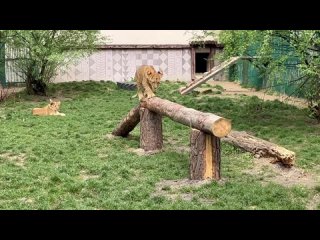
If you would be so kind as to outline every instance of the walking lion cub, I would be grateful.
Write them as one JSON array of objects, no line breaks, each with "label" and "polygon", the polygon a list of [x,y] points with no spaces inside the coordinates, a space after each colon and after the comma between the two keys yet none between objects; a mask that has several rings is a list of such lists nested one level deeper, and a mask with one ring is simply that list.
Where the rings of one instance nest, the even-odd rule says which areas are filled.
[{"label": "walking lion cub", "polygon": [[34,115],[43,116],[55,115],[56,116],[65,116],[65,114],[64,113],[60,113],[59,111],[61,103],[60,101],[52,101],[50,98],[50,103],[46,106],[42,108],[35,108],[32,110],[32,114]]},{"label": "walking lion cub", "polygon": [[156,89],[157,89],[160,83],[160,81],[163,75],[163,71],[162,70],[156,71],[153,66],[145,65],[141,65],[137,70],[135,76],[135,80],[137,84],[138,93],[137,94],[139,98],[140,102],[143,98],[151,98],[155,96]]}]

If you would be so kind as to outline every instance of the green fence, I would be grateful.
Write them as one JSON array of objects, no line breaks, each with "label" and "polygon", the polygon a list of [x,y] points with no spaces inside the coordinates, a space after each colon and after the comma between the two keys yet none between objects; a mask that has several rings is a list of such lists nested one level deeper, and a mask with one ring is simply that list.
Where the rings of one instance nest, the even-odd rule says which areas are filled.
[{"label": "green fence", "polygon": [[[298,58],[294,56],[294,50],[288,44],[284,42],[280,39],[275,38],[273,44],[273,58],[278,59],[284,55],[288,55],[289,57],[284,64],[284,71],[278,72],[276,75],[270,76],[263,75],[262,72],[249,61],[247,60],[241,60],[229,68],[229,78],[231,81],[238,80],[243,85],[248,87],[252,87],[258,90],[263,89],[269,89],[284,94],[297,96],[302,95],[297,90],[302,80],[297,80],[301,76],[299,70],[296,66],[299,60]],[[247,55],[251,56],[255,56],[259,45],[255,45],[249,49]]]},{"label": "green fence", "polygon": [[264,87],[265,85],[265,80],[263,76],[262,76],[257,68],[247,60],[239,60],[236,64],[232,65],[229,69],[229,77],[230,81],[239,80],[241,84],[247,87],[250,87],[255,88],[258,90]]},{"label": "green fence", "polygon": [[5,67],[5,47],[3,43],[0,43],[0,83],[2,86],[6,86],[6,82]]}]

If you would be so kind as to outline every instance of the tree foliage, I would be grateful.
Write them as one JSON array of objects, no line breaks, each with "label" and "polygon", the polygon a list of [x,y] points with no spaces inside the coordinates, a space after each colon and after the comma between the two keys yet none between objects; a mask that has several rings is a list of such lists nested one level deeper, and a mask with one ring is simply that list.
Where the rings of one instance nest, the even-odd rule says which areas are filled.
[{"label": "tree foliage", "polygon": [[0,30],[0,36],[5,43],[7,48],[11,49],[11,51],[7,51],[8,56],[6,57],[13,59],[14,71],[24,79],[26,83],[27,90],[29,94],[46,94],[47,83],[49,83],[57,74],[57,72],[61,67],[66,66],[80,58],[92,53],[95,49],[96,45],[101,44],[106,39],[100,35],[100,32],[96,30]]},{"label": "tree foliage", "polygon": [[[222,57],[224,59],[234,56],[253,56],[257,57],[252,62],[269,81],[277,81],[277,83],[284,83],[289,80],[279,78],[281,72],[285,71],[286,64],[290,63],[291,67],[296,67],[299,72],[299,76],[297,80],[301,80],[298,89],[303,92],[304,96],[308,101],[310,110],[313,116],[320,121],[320,55],[320,30],[224,30],[219,33],[219,42],[224,45],[224,49]],[[203,31],[204,35],[216,35],[214,31]],[[296,84],[294,79],[290,84]],[[285,46],[286,51],[283,51],[283,46]]]}]

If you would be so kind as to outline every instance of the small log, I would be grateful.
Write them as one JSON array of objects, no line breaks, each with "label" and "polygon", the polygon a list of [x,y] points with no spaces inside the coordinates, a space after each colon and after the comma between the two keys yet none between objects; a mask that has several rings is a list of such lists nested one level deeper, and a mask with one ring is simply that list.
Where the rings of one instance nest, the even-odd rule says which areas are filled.
[{"label": "small log", "polygon": [[177,122],[181,123],[185,125],[205,132],[211,134],[215,135],[217,137],[223,137],[227,135],[231,130],[231,121],[216,115],[209,113],[204,113],[191,108],[188,108],[176,103],[156,97],[148,99],[144,99],[144,101],[140,102],[141,106],[147,108],[152,111],[157,113],[168,117]]},{"label": "small log", "polygon": [[245,132],[231,131],[228,135],[222,139],[222,140],[242,149],[249,152],[253,153],[257,157],[271,157],[275,159],[271,163],[281,162],[285,165],[291,167],[295,162],[295,153],[282,147],[275,144],[248,134]]},{"label": "small log", "polygon": [[161,115],[144,108],[140,108],[140,148],[144,149],[146,151],[154,151],[161,150],[163,146],[162,124],[162,117]]},{"label": "small log", "polygon": [[140,121],[140,117],[139,113],[140,105],[139,105],[134,108],[130,110],[130,111],[125,118],[121,121],[117,127],[113,130],[112,135],[117,136],[127,137],[131,130],[132,131],[139,122]]},{"label": "small log", "polygon": [[195,180],[213,179],[218,180],[220,179],[220,164],[221,158],[220,143],[220,139],[211,134],[205,133],[196,129],[192,129],[190,137],[190,149],[191,147],[190,156],[190,163],[189,167],[190,171],[190,179]]}]

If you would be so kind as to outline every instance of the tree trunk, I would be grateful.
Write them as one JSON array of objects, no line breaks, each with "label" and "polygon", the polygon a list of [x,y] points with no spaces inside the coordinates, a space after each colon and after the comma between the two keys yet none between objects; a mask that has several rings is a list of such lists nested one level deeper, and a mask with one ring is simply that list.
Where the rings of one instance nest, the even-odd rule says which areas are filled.
[{"label": "tree trunk", "polygon": [[34,80],[32,83],[33,90],[35,94],[42,96],[47,96],[47,84],[42,80]]},{"label": "tree trunk", "polygon": [[30,95],[34,95],[34,91],[32,85],[32,79],[30,78],[26,78],[26,89],[28,94]]},{"label": "tree trunk", "polygon": [[250,135],[245,132],[231,131],[228,135],[222,139],[222,140],[247,151],[253,153],[257,157],[273,157],[274,159],[272,163],[278,162],[282,162],[285,166],[292,166],[295,161],[295,153],[282,147],[275,144],[259,138]]},{"label": "tree trunk", "polygon": [[27,77],[26,81],[26,85],[27,93],[30,95],[34,95],[47,96],[47,85],[44,81],[40,80],[33,79],[32,77]]},{"label": "tree trunk", "polygon": [[144,108],[140,108],[140,122],[141,120],[140,127],[140,147],[146,151],[152,151],[161,150],[163,145],[162,124],[162,117],[161,115]]},{"label": "tree trunk", "polygon": [[125,137],[132,131],[139,122],[140,121],[140,117],[139,113],[140,105],[138,105],[130,110],[130,111],[127,115],[118,125],[113,131],[112,134],[116,136],[120,136]]},{"label": "tree trunk", "polygon": [[190,171],[190,179],[195,180],[211,179],[220,180],[220,164],[221,158],[220,143],[220,139],[211,134],[205,133],[196,129],[192,129],[190,140],[190,163],[189,167]]},{"label": "tree trunk", "polygon": [[142,107],[147,108],[152,111],[157,113],[168,117],[175,121],[191,127],[205,132],[211,134],[215,135],[217,137],[223,137],[227,135],[231,130],[231,121],[216,115],[209,113],[204,113],[191,108],[188,108],[176,103],[156,97],[144,100],[140,103]]}]

